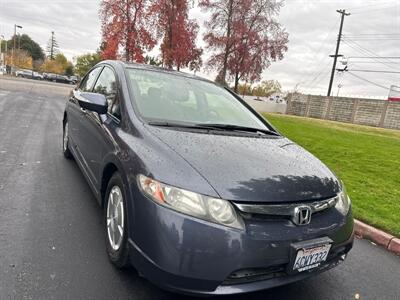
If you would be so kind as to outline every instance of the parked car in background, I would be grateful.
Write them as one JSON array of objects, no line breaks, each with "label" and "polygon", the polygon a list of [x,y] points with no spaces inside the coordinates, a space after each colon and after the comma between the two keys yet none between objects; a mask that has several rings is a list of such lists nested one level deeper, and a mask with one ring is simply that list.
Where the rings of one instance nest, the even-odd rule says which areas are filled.
[{"label": "parked car in background", "polygon": [[59,83],[71,84],[71,82],[68,76],[62,75],[56,75],[55,81]]},{"label": "parked car in background", "polygon": [[46,73],[46,75],[45,79],[49,81],[54,81],[55,83],[57,76],[57,74],[51,73]]},{"label": "parked car in background", "polygon": [[26,69],[21,69],[17,71],[16,70],[15,75],[18,77],[30,79],[41,80],[45,79],[44,78],[44,76],[38,72]]},{"label": "parked car in background", "polygon": [[51,73],[44,73],[44,79],[50,81],[67,84],[76,84],[78,81],[78,77],[74,76],[69,76]]},{"label": "parked car in background", "polygon": [[70,83],[73,84],[77,84],[79,80],[79,78],[77,76],[73,75],[71,76],[69,76]]},{"label": "parked car in background", "polygon": [[16,70],[15,75],[16,77],[32,79],[33,77],[33,72],[34,71],[25,69],[21,69],[17,71]]},{"label": "parked car in background", "polygon": [[[115,61],[104,61],[93,67],[68,97],[63,117],[63,152],[65,157],[75,159],[99,203],[105,210],[103,228],[106,239],[106,250],[110,260],[116,267],[123,268],[133,264],[141,275],[164,288],[190,294],[215,295],[243,293],[266,289],[304,279],[335,267],[345,259],[353,244],[353,223],[351,203],[343,184],[331,170],[310,153],[285,137],[235,93],[210,81],[187,74],[146,65],[131,64]],[[328,276],[321,280],[321,284],[329,284]]]},{"label": "parked car in background", "polygon": [[33,72],[32,76],[34,80],[35,79],[38,80],[42,80],[44,79],[43,75],[37,72]]}]

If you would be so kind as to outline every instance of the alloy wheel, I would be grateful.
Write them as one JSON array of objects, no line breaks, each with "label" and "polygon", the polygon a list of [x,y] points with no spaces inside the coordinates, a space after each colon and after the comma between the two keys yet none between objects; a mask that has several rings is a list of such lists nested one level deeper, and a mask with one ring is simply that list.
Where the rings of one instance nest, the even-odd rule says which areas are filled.
[{"label": "alloy wheel", "polygon": [[111,246],[114,251],[118,251],[121,246],[123,240],[124,234],[124,209],[123,198],[121,190],[118,186],[113,186],[109,194],[108,198],[108,202],[106,216],[106,222],[108,239]]}]

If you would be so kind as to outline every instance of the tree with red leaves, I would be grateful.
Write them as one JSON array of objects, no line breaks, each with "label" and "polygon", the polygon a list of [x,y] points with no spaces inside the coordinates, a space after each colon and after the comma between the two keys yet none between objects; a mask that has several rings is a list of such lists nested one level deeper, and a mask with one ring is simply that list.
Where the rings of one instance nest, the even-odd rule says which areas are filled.
[{"label": "tree with red leaves", "polygon": [[202,49],[196,47],[196,39],[198,31],[198,24],[188,18],[188,11],[189,9],[188,0],[154,0],[149,12],[149,14],[153,16],[157,30],[157,37],[162,40],[161,46],[160,48],[164,65],[170,68],[176,67],[179,70],[184,67],[188,67],[192,70],[199,70],[202,63],[201,57]]},{"label": "tree with red leaves", "polygon": [[103,49],[102,54],[102,59],[112,59],[123,58],[128,61],[144,62],[144,52],[149,51],[155,46],[156,42],[152,34],[152,31],[149,25],[149,19],[147,13],[149,2],[148,0],[102,0],[100,6],[100,15],[102,26]]},{"label": "tree with red leaves", "polygon": [[228,75],[234,82],[236,92],[240,81],[252,82],[260,80],[262,71],[268,67],[272,61],[283,59],[283,54],[287,51],[288,35],[276,19],[283,4],[281,1],[273,0],[200,0],[199,4],[202,9],[211,13],[211,19],[206,24],[208,31],[204,38],[207,44],[207,48],[213,52],[213,53],[207,64],[211,68],[217,69],[219,72],[216,80],[225,85]]}]

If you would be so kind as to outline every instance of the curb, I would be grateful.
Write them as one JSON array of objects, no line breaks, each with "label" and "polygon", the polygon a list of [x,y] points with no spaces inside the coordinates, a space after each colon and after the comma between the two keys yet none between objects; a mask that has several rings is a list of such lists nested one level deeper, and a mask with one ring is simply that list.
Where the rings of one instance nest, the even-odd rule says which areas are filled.
[{"label": "curb", "polygon": [[395,254],[400,255],[400,239],[394,236],[376,228],[366,224],[358,220],[354,220],[354,230],[356,236],[362,238],[367,239],[385,248],[391,252]]}]

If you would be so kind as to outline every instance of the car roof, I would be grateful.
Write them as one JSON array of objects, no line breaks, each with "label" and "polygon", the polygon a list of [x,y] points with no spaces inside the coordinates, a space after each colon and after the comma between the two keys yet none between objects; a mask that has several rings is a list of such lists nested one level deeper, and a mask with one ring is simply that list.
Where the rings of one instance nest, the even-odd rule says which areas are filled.
[{"label": "car roof", "polygon": [[107,63],[114,66],[119,65],[120,65],[125,69],[132,69],[147,70],[157,72],[166,73],[177,76],[189,78],[197,80],[199,80],[211,83],[219,86],[218,84],[214,82],[209,80],[192,74],[174,70],[162,67],[155,66],[153,65],[136,63],[132,62],[126,62],[118,60],[105,60],[107,61],[103,61],[99,64],[103,63]]}]

